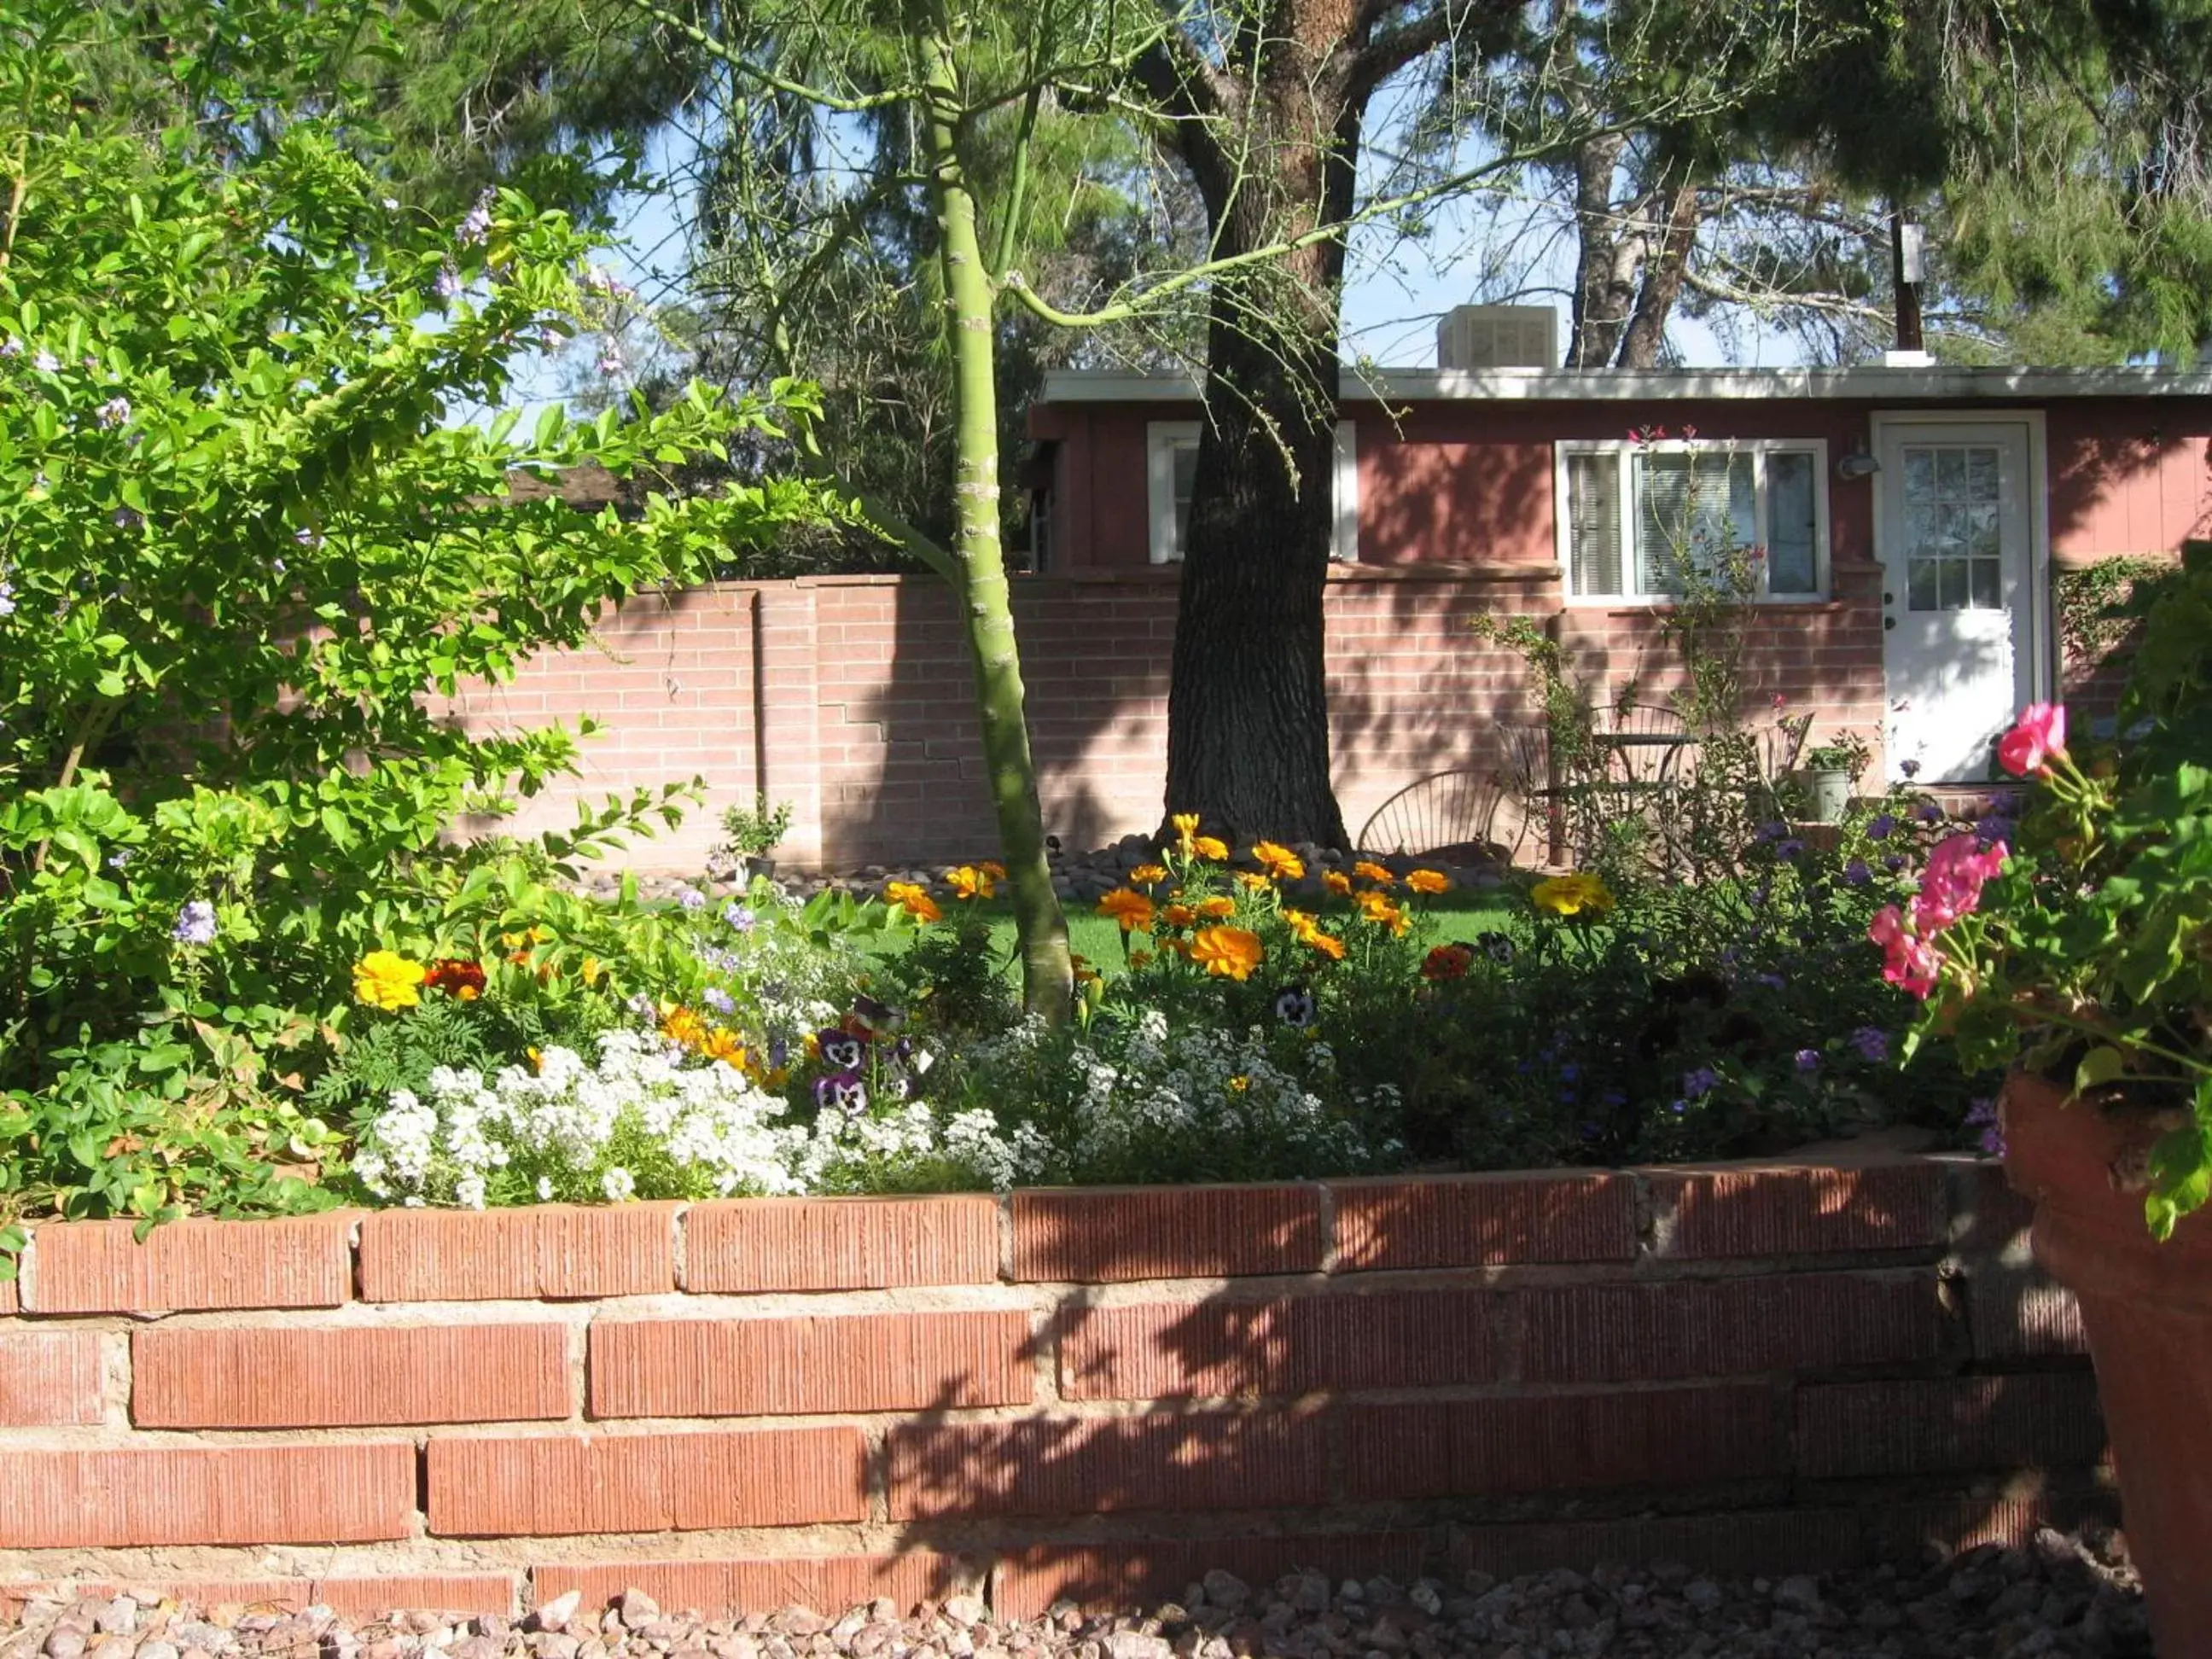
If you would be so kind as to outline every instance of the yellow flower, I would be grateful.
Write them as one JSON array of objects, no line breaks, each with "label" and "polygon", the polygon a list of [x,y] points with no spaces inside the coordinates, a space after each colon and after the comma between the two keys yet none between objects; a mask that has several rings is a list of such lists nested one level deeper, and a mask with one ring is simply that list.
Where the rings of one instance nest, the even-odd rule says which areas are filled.
[{"label": "yellow flower", "polygon": [[1257,892],[1269,890],[1273,885],[1269,875],[1255,872],[1237,872],[1235,878],[1238,885],[1250,891]]},{"label": "yellow flower", "polygon": [[1097,902],[1097,914],[1117,920],[1124,934],[1138,930],[1151,931],[1155,914],[1152,900],[1130,888],[1123,887],[1109,891]]},{"label": "yellow flower", "polygon": [[927,922],[940,921],[944,913],[923,887],[913,883],[895,881],[888,884],[884,890],[884,900],[904,909],[919,920]]},{"label": "yellow flower", "polygon": [[1340,896],[1349,895],[1352,890],[1352,884],[1350,878],[1339,871],[1326,871],[1322,877],[1323,885],[1329,893]]},{"label": "yellow flower", "polygon": [[1191,941],[1190,959],[1206,969],[1209,974],[1243,981],[1259,966],[1264,952],[1257,934],[1237,927],[1215,927],[1200,930]]},{"label": "yellow flower", "polygon": [[1198,836],[1192,840],[1188,851],[1189,854],[1213,861],[1226,861],[1231,851],[1226,843],[1219,838],[1209,836]]},{"label": "yellow flower", "polygon": [[1366,921],[1389,927],[1395,935],[1402,937],[1410,929],[1410,919],[1404,910],[1383,894],[1377,892],[1363,892],[1358,896],[1357,903]]},{"label": "yellow flower", "polygon": [[1304,939],[1316,929],[1316,919],[1311,914],[1293,908],[1285,908],[1281,914],[1295,937]]},{"label": "yellow flower", "polygon": [[1129,873],[1129,881],[1133,884],[1148,886],[1165,881],[1170,872],[1161,865],[1147,863],[1135,867]]},{"label": "yellow flower", "polygon": [[1426,868],[1417,868],[1407,874],[1405,879],[1407,886],[1414,892],[1427,895],[1440,894],[1448,890],[1451,885],[1449,878],[1442,872]]},{"label": "yellow flower", "polygon": [[1587,912],[1601,912],[1613,909],[1617,901],[1601,877],[1589,872],[1571,872],[1539,883],[1531,890],[1530,899],[1536,907],[1562,916],[1573,916]]},{"label": "yellow flower", "polygon": [[678,1006],[665,1013],[659,1028],[662,1036],[687,1048],[699,1048],[708,1040],[708,1030],[699,1015],[688,1008]]},{"label": "yellow flower", "polygon": [[1295,880],[1304,876],[1305,867],[1302,860],[1291,849],[1278,843],[1263,840],[1254,844],[1251,854],[1273,876],[1287,880]]},{"label": "yellow flower", "polygon": [[1228,1087],[1233,1092],[1241,1094],[1248,1091],[1249,1088],[1249,1077],[1244,1074],[1237,1074],[1228,1079]]},{"label": "yellow flower", "polygon": [[710,1031],[698,1045],[698,1051],[704,1058],[723,1063],[740,1071],[745,1069],[747,1052],[737,1033],[726,1028],[716,1027]]},{"label": "yellow flower", "polygon": [[1311,933],[1302,936],[1303,942],[1320,954],[1333,961],[1344,961],[1347,949],[1340,939],[1316,928]]},{"label": "yellow flower", "polygon": [[1210,920],[1223,920],[1233,915],[1235,909],[1234,901],[1225,896],[1217,896],[1200,900],[1194,908],[1198,916]]},{"label": "yellow flower", "polygon": [[1196,919],[1197,912],[1190,906],[1180,903],[1169,903],[1160,912],[1161,919],[1170,927],[1182,927],[1190,926]]},{"label": "yellow flower", "polygon": [[604,965],[597,957],[587,956],[582,959],[580,968],[580,974],[586,986],[595,986],[605,972]]},{"label": "yellow flower", "polygon": [[1355,862],[1354,874],[1387,889],[1395,884],[1395,877],[1386,868],[1367,860]]},{"label": "yellow flower", "polygon": [[975,866],[964,865],[945,872],[945,878],[956,899],[966,901],[993,896],[995,883],[988,872]]},{"label": "yellow flower", "polygon": [[1173,814],[1170,822],[1176,833],[1181,853],[1187,859],[1193,854],[1196,831],[1200,820],[1198,813]]},{"label": "yellow flower", "polygon": [[354,994],[363,1004],[388,1012],[415,1006],[420,1002],[420,989],[429,971],[426,966],[386,950],[368,953],[353,969]]}]

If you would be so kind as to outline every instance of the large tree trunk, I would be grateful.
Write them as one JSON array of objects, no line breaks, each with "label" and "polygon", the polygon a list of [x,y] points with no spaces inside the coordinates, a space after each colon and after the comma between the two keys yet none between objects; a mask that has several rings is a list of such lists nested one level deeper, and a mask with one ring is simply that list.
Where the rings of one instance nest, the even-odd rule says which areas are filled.
[{"label": "large tree trunk", "polygon": [[1166,801],[1170,812],[1196,812],[1215,833],[1341,847],[1347,839],[1331,786],[1323,610],[1331,528],[1337,362],[1333,337],[1291,360],[1253,337],[1252,324],[1218,302],[1210,331],[1206,427],[1200,438],[1173,654]]},{"label": "large tree trunk", "polygon": [[[1170,702],[1166,810],[1197,813],[1215,833],[1342,848],[1348,842],[1331,783],[1323,615],[1334,507],[1334,434],[1339,401],[1338,332],[1345,247],[1333,238],[1216,282],[1210,295],[1206,419],[1200,441],[1181,587]],[[1231,82],[1224,96],[1241,99],[1224,128],[1255,141],[1227,148],[1214,128],[1193,123],[1183,133],[1183,150],[1207,208],[1217,258],[1235,258],[1340,221],[1350,214],[1365,84],[1350,72],[1349,11],[1320,0],[1289,0],[1271,21],[1253,82]]]}]

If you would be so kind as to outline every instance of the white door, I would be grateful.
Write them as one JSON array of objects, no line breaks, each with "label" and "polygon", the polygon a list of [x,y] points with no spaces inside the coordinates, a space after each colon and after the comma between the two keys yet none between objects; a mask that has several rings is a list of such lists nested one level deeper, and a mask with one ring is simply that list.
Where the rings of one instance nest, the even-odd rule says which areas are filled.
[{"label": "white door", "polygon": [[2026,422],[1918,422],[1878,421],[1879,553],[1883,564],[1887,763],[1891,780],[1976,783],[1992,778],[1994,742],[2036,692],[2038,659],[2031,428]]}]

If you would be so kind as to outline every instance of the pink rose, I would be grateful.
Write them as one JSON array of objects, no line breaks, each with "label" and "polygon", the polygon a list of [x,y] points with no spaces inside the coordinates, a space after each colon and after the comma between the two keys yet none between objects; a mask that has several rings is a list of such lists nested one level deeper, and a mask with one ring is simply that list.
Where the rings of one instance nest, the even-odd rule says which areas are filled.
[{"label": "pink rose", "polygon": [[2039,702],[2030,705],[1999,741],[1997,754],[2000,763],[2010,774],[2020,776],[2040,775],[2047,772],[2051,757],[2065,757],[2066,720],[2063,705]]}]

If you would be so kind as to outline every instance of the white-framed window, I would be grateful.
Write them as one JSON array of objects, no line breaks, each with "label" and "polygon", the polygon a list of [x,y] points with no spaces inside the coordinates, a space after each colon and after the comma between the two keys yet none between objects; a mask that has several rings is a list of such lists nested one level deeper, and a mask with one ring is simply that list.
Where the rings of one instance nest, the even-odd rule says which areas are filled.
[{"label": "white-framed window", "polygon": [[[1150,562],[1156,564],[1180,562],[1184,555],[1200,425],[1196,420],[1147,423],[1147,455]],[[1343,420],[1335,425],[1331,485],[1334,510],[1330,552],[1331,560],[1351,562],[1358,558],[1358,489],[1355,422]]]},{"label": "white-framed window", "polygon": [[1558,447],[1556,495],[1559,556],[1570,597],[1584,600],[1664,601],[1680,591],[1679,562],[1717,560],[1729,547],[1761,549],[1759,598],[1803,601],[1826,596],[1829,538],[1826,441],[1778,439],[1728,441],[1621,441],[1561,443]]}]

